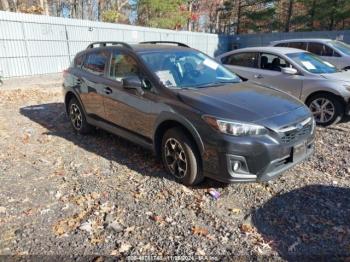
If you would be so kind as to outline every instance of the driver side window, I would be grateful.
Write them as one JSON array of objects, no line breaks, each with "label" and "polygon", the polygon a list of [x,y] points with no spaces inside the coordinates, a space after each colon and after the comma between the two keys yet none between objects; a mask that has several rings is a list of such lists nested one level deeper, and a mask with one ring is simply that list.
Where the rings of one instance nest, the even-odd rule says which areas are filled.
[{"label": "driver side window", "polygon": [[261,53],[260,60],[260,68],[266,70],[277,71],[281,71],[281,68],[290,67],[292,66],[286,61],[282,58],[276,55],[265,53]]},{"label": "driver side window", "polygon": [[109,77],[114,80],[121,81],[123,78],[135,76],[140,77],[140,70],[136,60],[132,57],[129,55],[118,52],[114,52],[112,55],[110,64]]}]

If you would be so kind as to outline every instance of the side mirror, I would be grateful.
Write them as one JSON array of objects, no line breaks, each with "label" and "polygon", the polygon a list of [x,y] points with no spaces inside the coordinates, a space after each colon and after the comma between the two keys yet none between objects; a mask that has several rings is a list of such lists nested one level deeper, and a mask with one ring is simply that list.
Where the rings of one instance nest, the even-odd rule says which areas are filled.
[{"label": "side mirror", "polygon": [[123,88],[128,89],[132,89],[137,90],[142,96],[144,93],[144,92],[142,88],[142,83],[139,77],[135,76],[130,76],[132,77],[127,77],[123,79],[122,78],[122,82]]},{"label": "side mirror", "polygon": [[285,68],[281,68],[282,73],[285,74],[291,75],[295,75],[299,72],[294,68],[288,67],[283,67]]}]

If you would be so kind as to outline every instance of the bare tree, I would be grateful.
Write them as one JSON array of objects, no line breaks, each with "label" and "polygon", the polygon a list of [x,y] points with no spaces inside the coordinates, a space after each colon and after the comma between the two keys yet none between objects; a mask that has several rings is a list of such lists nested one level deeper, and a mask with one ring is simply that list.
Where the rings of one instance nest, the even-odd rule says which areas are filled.
[{"label": "bare tree", "polygon": [[45,15],[49,15],[49,11],[48,4],[47,0],[40,0],[40,7],[42,8]]},{"label": "bare tree", "polygon": [[285,26],[285,30],[283,31],[288,32],[289,32],[290,28],[291,16],[292,18],[293,10],[293,6],[294,2],[293,0],[289,0],[287,12],[287,16]]},{"label": "bare tree", "polygon": [[1,0],[1,2],[2,10],[7,11],[11,10],[10,9],[10,8],[8,0]]}]

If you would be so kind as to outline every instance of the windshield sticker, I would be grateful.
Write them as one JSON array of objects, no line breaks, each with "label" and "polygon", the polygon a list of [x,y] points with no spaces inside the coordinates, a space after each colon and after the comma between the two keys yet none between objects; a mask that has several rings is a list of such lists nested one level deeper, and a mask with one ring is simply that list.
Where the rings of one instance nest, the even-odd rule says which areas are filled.
[{"label": "windshield sticker", "polygon": [[203,62],[203,64],[209,67],[214,70],[216,70],[218,68],[218,64],[215,62],[209,59],[205,59]]},{"label": "windshield sticker", "polygon": [[162,83],[167,87],[175,87],[176,85],[175,79],[174,78],[172,74],[169,70],[164,70],[166,71],[160,71],[156,72],[157,75]]},{"label": "windshield sticker", "polygon": [[336,67],[330,63],[326,61],[324,61],[322,62],[330,67],[334,67],[332,68]]},{"label": "windshield sticker", "polygon": [[317,68],[310,62],[308,61],[301,61],[301,62],[305,68],[309,70],[313,70]]}]

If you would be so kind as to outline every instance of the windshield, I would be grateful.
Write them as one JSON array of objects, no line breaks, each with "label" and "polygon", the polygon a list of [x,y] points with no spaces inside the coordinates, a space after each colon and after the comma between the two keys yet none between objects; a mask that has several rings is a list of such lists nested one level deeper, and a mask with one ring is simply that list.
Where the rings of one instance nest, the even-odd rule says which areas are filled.
[{"label": "windshield", "polygon": [[329,45],[340,51],[345,54],[350,55],[350,45],[347,44],[343,42],[339,41],[332,41],[328,42]]},{"label": "windshield", "polygon": [[163,84],[168,88],[199,88],[218,85],[228,83],[237,83],[241,82],[239,77],[209,57],[197,51],[192,50],[190,51],[177,51],[147,52],[141,53],[141,57],[149,67],[158,77]]},{"label": "windshield", "polygon": [[328,73],[333,73],[337,72],[337,70],[335,66],[328,62],[323,60],[317,56],[313,54],[305,52],[300,52],[302,53],[295,53],[287,54],[287,56],[299,65],[309,72],[317,74]]}]

